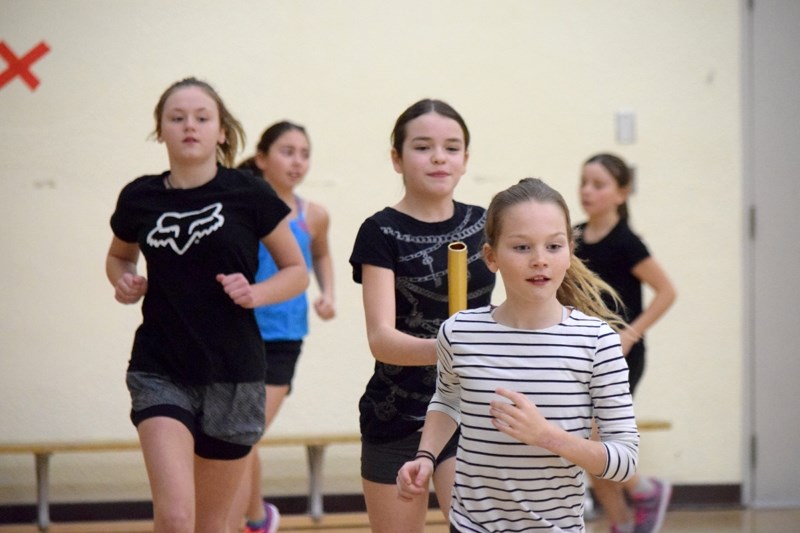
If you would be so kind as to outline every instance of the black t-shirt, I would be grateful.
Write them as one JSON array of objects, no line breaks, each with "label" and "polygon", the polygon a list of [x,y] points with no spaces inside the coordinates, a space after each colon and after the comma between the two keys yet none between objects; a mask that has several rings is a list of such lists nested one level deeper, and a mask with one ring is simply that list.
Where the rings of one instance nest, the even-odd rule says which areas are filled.
[{"label": "black t-shirt", "polygon": [[[354,281],[361,284],[363,264],[367,264],[393,270],[395,278],[396,329],[419,338],[435,338],[441,324],[449,315],[447,267],[447,245],[458,240],[467,244],[468,266],[468,308],[489,305],[496,277],[486,266],[482,258],[483,231],[485,224],[485,210],[481,207],[454,202],[454,216],[448,220],[434,223],[422,222],[392,208],[386,208],[367,219],[360,227],[350,259]],[[434,391],[436,379],[436,366],[395,366],[376,361],[374,373],[360,401],[360,420],[362,436],[370,442],[384,442],[398,439],[417,431],[423,424],[429,401]]]},{"label": "black t-shirt", "polygon": [[166,174],[143,176],[127,184],[120,193],[110,224],[116,237],[126,242],[137,243],[146,261],[148,288],[142,306],[143,321],[136,332],[128,370],[162,374],[185,384],[239,383],[263,380],[264,370],[263,344],[252,310],[234,304],[216,279],[217,274],[242,273],[252,284],[257,269],[259,240],[271,232],[290,210],[262,180],[239,171],[219,166],[215,177],[203,186],[190,189],[166,189],[163,182]]},{"label": "black t-shirt", "polygon": [[[595,243],[587,243],[582,240],[581,234],[586,226],[585,222],[577,226],[579,233],[576,243],[575,255],[586,262],[586,266],[617,291],[626,308],[622,314],[628,324],[636,319],[642,312],[642,286],[640,280],[632,274],[632,269],[640,262],[650,256],[648,249],[639,237],[633,233],[625,220],[621,219],[615,227],[602,239]],[[615,309],[613,302],[606,301],[610,308]]]}]

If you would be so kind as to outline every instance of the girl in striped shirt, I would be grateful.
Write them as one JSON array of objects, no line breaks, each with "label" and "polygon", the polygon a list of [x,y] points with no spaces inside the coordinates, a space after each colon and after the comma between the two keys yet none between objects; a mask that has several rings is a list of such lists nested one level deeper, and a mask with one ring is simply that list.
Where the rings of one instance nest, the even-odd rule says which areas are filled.
[{"label": "girl in striped shirt", "polygon": [[[434,469],[433,460],[458,424],[461,428],[450,515],[451,532],[584,531],[583,508],[586,473],[621,482],[635,473],[639,440],[628,384],[628,371],[616,329],[624,323],[603,304],[602,295],[614,291],[573,255],[574,236],[564,197],[540,180],[527,178],[494,197],[487,213],[484,258],[489,268],[502,276],[507,299],[499,306],[488,306],[459,312],[442,324],[437,340],[438,374],[436,392],[430,403],[417,456],[400,469],[397,480],[399,498],[409,501],[424,493]],[[601,441],[590,440],[593,418],[597,421]]]}]

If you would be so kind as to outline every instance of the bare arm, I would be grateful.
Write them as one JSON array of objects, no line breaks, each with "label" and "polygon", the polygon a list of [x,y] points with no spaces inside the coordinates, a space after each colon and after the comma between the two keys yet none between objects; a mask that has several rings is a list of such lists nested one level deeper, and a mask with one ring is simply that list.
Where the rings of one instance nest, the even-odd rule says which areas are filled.
[{"label": "bare arm", "polygon": [[667,275],[655,259],[651,256],[638,263],[632,270],[632,274],[643,283],[652,288],[654,295],[649,304],[631,324],[629,330],[624,330],[620,334],[623,346],[623,352],[627,355],[632,347],[645,333],[651,327],[662,317],[675,301],[676,297],[676,290]]},{"label": "bare arm", "polygon": [[389,269],[365,264],[362,268],[362,287],[368,340],[371,352],[376,359],[384,363],[402,366],[436,365],[436,339],[421,339],[397,330],[395,326],[396,313],[395,309],[394,272]]},{"label": "bare arm", "polygon": [[307,288],[309,280],[306,266],[300,249],[290,228],[288,220],[284,218],[262,241],[277,265],[278,271],[272,276],[265,280],[251,285],[242,273],[233,273],[229,274],[221,273],[217,275],[217,281],[222,284],[225,291],[236,304],[246,308],[253,308],[284,301],[300,294]]},{"label": "bare arm", "polygon": [[137,274],[137,265],[140,252],[138,244],[125,242],[115,236],[112,240],[106,259],[106,275],[115,290],[115,300],[125,304],[134,304],[147,292],[147,279]]},{"label": "bare arm", "polygon": [[[397,481],[398,497],[404,501],[408,501],[416,497],[427,493],[429,482],[434,470],[434,462],[428,457],[418,457],[405,463],[398,472]],[[442,450],[457,429],[456,421],[447,414],[441,411],[429,410],[427,413],[418,450],[430,452],[434,457],[438,457]]]},{"label": "bare arm", "polygon": [[458,427],[461,415],[459,408],[461,395],[460,381],[452,367],[452,349],[445,331],[448,327],[448,322],[445,322],[439,332],[437,339],[437,375],[436,391],[429,404],[418,449],[422,454],[405,463],[398,472],[397,481],[398,495],[400,499],[408,501],[425,493],[434,470],[434,461]]},{"label": "bare arm", "polygon": [[287,217],[271,232],[261,240],[278,266],[278,272],[269,278],[254,285],[256,297],[254,307],[284,301],[300,294],[307,289],[309,282],[307,268],[301,251],[290,228]]},{"label": "bare arm", "polygon": [[312,266],[320,291],[320,295],[314,302],[315,311],[320,318],[327,320],[335,317],[334,282],[333,264],[330,252],[328,236],[330,219],[326,210],[320,205],[308,202],[307,218],[311,239]]}]

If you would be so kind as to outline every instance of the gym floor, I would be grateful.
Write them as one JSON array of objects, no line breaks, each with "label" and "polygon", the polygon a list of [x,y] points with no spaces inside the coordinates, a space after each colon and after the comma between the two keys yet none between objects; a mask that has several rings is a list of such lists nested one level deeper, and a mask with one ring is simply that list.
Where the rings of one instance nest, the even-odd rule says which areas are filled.
[{"label": "gym floor", "polygon": [[[668,512],[661,533],[778,533],[800,531],[800,508],[775,510],[725,509],[677,510]],[[312,531],[316,533],[370,533],[366,513],[333,513],[324,516],[317,524],[305,515],[288,515],[281,518],[280,532],[293,532]],[[115,522],[79,522],[51,524],[48,533],[152,533],[151,521],[119,521]],[[449,527],[436,509],[429,512],[426,533],[449,533]],[[39,533],[35,525],[0,525],[0,533]],[[609,531],[608,523],[600,517],[587,523],[587,533],[605,533]]]}]

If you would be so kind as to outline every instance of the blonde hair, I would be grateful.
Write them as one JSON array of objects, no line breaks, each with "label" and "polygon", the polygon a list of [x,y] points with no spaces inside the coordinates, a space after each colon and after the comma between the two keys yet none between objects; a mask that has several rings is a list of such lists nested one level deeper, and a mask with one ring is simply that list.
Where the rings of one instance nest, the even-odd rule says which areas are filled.
[{"label": "blonde hair", "polygon": [[161,121],[166,101],[176,90],[189,87],[198,87],[208,94],[217,104],[221,127],[225,134],[225,142],[216,146],[217,161],[226,167],[234,167],[235,159],[240,147],[244,146],[246,137],[243,126],[229,111],[220,97],[210,84],[193,77],[189,77],[174,83],[163,92],[155,108],[154,115],[156,127],[153,133],[157,137],[161,135]]},{"label": "blonde hair", "polygon": [[[625,328],[626,324],[620,314],[609,308],[602,297],[607,294],[615,304],[617,309],[623,309],[623,303],[614,289],[593,272],[576,256],[571,252],[570,263],[561,286],[557,289],[557,298],[561,304],[574,307],[588,315],[601,318],[618,331]],[[530,201],[556,204],[563,212],[566,219],[567,235],[571,251],[575,249],[575,231],[571,224],[568,206],[561,194],[538,178],[524,178],[514,185],[494,196],[487,211],[487,219],[485,227],[486,244],[493,248],[502,230],[503,214],[511,207],[519,203]]]}]

